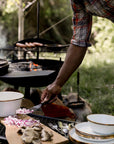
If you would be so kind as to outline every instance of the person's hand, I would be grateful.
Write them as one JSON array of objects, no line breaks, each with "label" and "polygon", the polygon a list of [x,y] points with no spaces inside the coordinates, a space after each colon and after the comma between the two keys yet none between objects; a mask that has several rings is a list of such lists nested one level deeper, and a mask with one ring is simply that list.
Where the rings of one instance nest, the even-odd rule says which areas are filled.
[{"label": "person's hand", "polygon": [[43,102],[50,101],[51,102],[55,100],[57,96],[61,91],[61,87],[60,86],[55,84],[56,83],[53,83],[48,86],[47,87],[43,92],[41,96],[41,101]]}]

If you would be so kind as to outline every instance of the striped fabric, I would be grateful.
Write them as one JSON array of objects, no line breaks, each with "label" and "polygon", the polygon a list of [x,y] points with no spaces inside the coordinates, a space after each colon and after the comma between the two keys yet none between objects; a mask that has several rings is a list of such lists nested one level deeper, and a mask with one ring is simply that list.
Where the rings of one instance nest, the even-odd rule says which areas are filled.
[{"label": "striped fabric", "polygon": [[89,41],[90,33],[91,35],[92,19],[92,15],[103,17],[108,19],[114,22],[114,0],[71,0],[71,4],[73,11],[73,35],[71,41],[72,44],[77,45],[83,47],[87,47],[91,45]]}]

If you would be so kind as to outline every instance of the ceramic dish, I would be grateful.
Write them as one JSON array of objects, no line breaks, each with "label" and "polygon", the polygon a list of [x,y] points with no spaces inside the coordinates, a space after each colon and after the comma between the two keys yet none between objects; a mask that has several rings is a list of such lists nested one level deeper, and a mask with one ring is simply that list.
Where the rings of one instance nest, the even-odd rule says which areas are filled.
[{"label": "ceramic dish", "polygon": [[102,134],[114,134],[114,116],[105,114],[90,114],[92,115],[88,115],[87,117],[88,123],[89,121],[90,126],[92,129],[93,130],[97,133]]},{"label": "ceramic dish", "polygon": [[106,141],[92,141],[88,139],[89,140],[86,140],[82,138],[77,134],[76,135],[75,128],[71,129],[69,132],[69,136],[70,140],[76,144],[77,142],[81,143],[92,144],[114,144],[114,140],[110,140],[105,142]]},{"label": "ceramic dish", "polygon": [[79,123],[75,125],[75,129],[77,134],[82,137],[86,139],[88,139],[88,138],[92,140],[99,141],[100,140],[101,141],[105,141],[109,140],[114,139],[114,135],[105,135],[101,134],[101,135],[97,133],[94,132],[91,128],[88,122],[81,122],[83,123]]},{"label": "ceramic dish", "polygon": [[5,92],[0,92],[0,117],[5,117],[6,116],[13,115],[17,112],[15,111],[20,108],[22,100],[24,96],[22,93],[9,91],[3,91]]}]

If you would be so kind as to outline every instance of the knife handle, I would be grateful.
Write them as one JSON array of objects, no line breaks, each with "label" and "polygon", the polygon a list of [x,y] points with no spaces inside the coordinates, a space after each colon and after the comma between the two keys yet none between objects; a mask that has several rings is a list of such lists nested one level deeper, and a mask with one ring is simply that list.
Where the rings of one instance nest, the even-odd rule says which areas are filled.
[{"label": "knife handle", "polygon": [[56,99],[57,95],[56,96],[54,95],[47,101],[41,102],[42,105],[48,104],[51,100],[51,103],[55,101],[57,98]]}]

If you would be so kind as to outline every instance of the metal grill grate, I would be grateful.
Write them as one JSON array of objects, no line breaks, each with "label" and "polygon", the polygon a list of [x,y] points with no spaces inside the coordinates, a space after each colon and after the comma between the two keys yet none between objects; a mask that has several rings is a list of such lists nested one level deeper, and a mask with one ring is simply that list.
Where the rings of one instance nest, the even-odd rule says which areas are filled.
[{"label": "metal grill grate", "polygon": [[65,132],[60,128],[58,123],[60,122],[64,125],[68,125],[71,124],[73,128],[76,123],[74,122],[76,121],[72,121],[56,118],[55,118],[44,116],[34,114],[30,113],[32,114],[27,114],[30,116],[34,118],[35,119],[41,120],[40,121],[40,122],[49,127],[60,134],[66,137],[67,139],[68,137],[68,131],[67,133]]},{"label": "metal grill grate", "polygon": [[8,144],[8,143],[5,136],[5,127],[1,122],[0,125],[0,144]]}]

